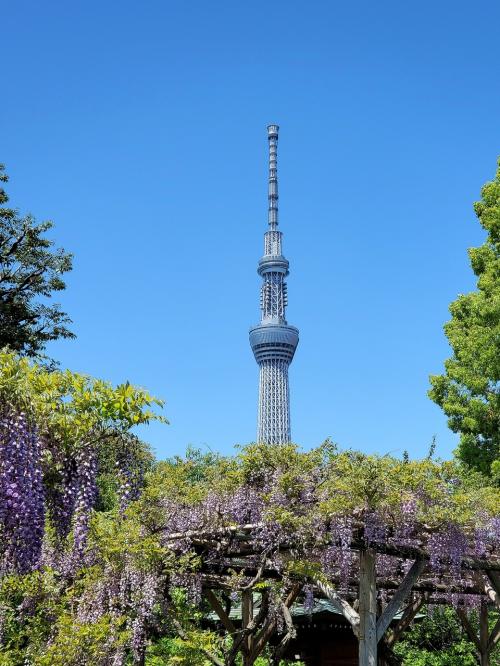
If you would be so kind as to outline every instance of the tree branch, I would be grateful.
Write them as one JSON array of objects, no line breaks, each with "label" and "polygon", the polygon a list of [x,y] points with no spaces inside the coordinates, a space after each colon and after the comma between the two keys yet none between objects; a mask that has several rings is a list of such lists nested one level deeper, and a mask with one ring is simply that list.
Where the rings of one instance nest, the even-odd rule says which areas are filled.
[{"label": "tree branch", "polygon": [[474,644],[479,653],[481,654],[481,644],[479,639],[468,618],[466,611],[462,607],[457,607],[456,612],[468,637]]},{"label": "tree branch", "polygon": [[204,593],[212,608],[216,613],[224,626],[230,634],[234,634],[236,632],[236,628],[214,593],[209,589],[205,589]]},{"label": "tree branch", "polygon": [[423,570],[426,564],[424,560],[416,560],[406,575],[401,584],[377,621],[377,643],[381,639],[384,634],[405,600],[408,596]]},{"label": "tree branch", "polygon": [[[251,655],[251,660],[255,661],[265,647],[276,628],[276,617],[268,620],[258,636],[256,637],[254,650]],[[298,584],[294,584],[282,602],[288,609],[293,604],[299,593],[302,586]]]}]

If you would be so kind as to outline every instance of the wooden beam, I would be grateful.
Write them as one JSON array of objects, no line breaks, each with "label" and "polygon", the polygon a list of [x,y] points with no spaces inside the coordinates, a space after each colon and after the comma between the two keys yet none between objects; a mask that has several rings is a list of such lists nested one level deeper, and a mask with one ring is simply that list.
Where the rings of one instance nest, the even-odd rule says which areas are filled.
[{"label": "wooden beam", "polygon": [[497,595],[500,595],[500,573],[496,571],[490,570],[486,571],[486,573],[490,581],[493,588]]},{"label": "wooden beam", "polygon": [[376,573],[375,569],[376,559],[375,553],[370,547],[361,551],[359,555],[360,562],[359,569],[359,614],[360,620],[359,643],[359,666],[377,666],[377,635],[376,616],[377,604]]},{"label": "wooden beam", "polygon": [[355,636],[359,636],[359,629],[360,619],[359,615],[346,600],[342,599],[334,589],[329,585],[319,580],[315,580],[314,583],[317,588],[348,621],[350,624]]},{"label": "wooden beam", "polygon": [[489,600],[500,610],[500,597],[491,585],[485,580],[483,585],[484,591]]},{"label": "wooden beam", "polygon": [[[378,542],[375,544],[371,544],[371,548],[378,553],[402,557],[409,559],[424,559],[429,560],[429,554],[422,548],[414,546],[408,546],[396,545],[385,542]],[[472,570],[500,572],[500,560],[496,559],[495,560],[465,556],[461,560],[462,568]],[[351,543],[352,550],[363,550],[365,541],[362,539],[354,539]]]},{"label": "wooden beam", "polygon": [[493,649],[500,639],[500,618],[499,618],[490,633],[488,640],[488,653]]},{"label": "wooden beam", "polygon": [[[167,534],[163,537],[166,541],[173,542],[190,538],[201,544],[217,541],[224,537],[230,537],[244,543],[248,540],[251,532],[263,526],[263,523],[249,523],[241,525],[234,525],[217,528],[213,530],[196,530]],[[429,559],[429,555],[422,547],[395,545],[384,542],[382,543],[371,544],[371,548],[378,553],[383,553],[396,556],[404,557],[408,559]],[[465,569],[497,572],[499,587],[500,589],[500,559],[494,559],[477,558],[465,556],[462,560],[462,565]],[[360,538],[354,538],[351,542],[351,549],[361,551],[365,549],[365,540]],[[289,550],[294,547],[292,543],[288,543],[279,550]],[[169,528],[164,526],[151,531],[156,532],[165,531]],[[256,554],[255,549],[249,549],[245,554],[249,555]],[[422,526],[421,533],[429,533],[427,526]],[[359,527],[364,526],[360,522]],[[239,556],[236,552],[233,556]]]},{"label": "wooden beam", "polygon": [[467,615],[466,611],[461,607],[457,607],[456,612],[468,637],[474,644],[480,655],[481,653],[481,644],[476,632],[470,622]]},{"label": "wooden beam", "polygon": [[209,589],[205,589],[204,593],[212,608],[218,616],[224,626],[229,633],[233,634],[237,631],[235,626],[228,615],[225,610],[222,606],[219,600],[213,592]]},{"label": "wooden beam", "polygon": [[382,613],[377,622],[377,642],[379,642],[390,625],[395,616],[402,606],[404,601],[409,595],[413,587],[426,565],[425,560],[415,560],[415,561],[403,580],[400,586]]},{"label": "wooden beam", "polygon": [[388,647],[392,647],[400,638],[403,633],[408,627],[426,601],[428,601],[429,595],[420,595],[408,604],[403,613],[401,618],[388,636],[385,637],[385,642]]},{"label": "wooden beam", "polygon": [[[461,584],[449,580],[441,583],[437,583],[428,579],[422,578],[413,585],[413,592],[437,592],[478,595],[482,596],[485,592],[483,578]],[[224,576],[230,576],[232,571],[242,572],[246,575],[254,575],[256,570],[254,566],[247,566],[243,564],[227,564],[219,567],[220,574],[214,574],[211,569],[202,567],[202,571],[205,586],[217,589],[233,589],[231,582],[224,582]],[[391,591],[399,589],[400,581],[395,579],[377,578],[377,588]],[[282,574],[275,569],[264,569],[262,578],[266,580],[282,580]],[[351,577],[348,582],[348,587],[357,589],[359,581],[357,577]],[[341,581],[339,576],[330,577],[331,584],[330,588],[335,592],[333,585],[339,585]],[[312,580],[313,584],[317,584],[317,580]],[[303,578],[296,577],[297,581]]]}]

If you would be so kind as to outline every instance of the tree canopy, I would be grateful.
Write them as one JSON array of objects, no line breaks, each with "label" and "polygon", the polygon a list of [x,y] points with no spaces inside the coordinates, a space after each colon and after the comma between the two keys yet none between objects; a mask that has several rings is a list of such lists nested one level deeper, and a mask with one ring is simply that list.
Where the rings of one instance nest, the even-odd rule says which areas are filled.
[{"label": "tree canopy", "polygon": [[70,320],[58,304],[47,302],[55,293],[66,289],[62,275],[72,269],[72,255],[61,249],[53,250],[54,243],[45,235],[53,226],[49,220],[38,224],[32,215],[20,216],[18,211],[5,205],[10,199],[1,184],[9,181],[3,167],[0,163],[0,348],[7,347],[14,351],[30,357],[42,357],[47,341],[75,337],[68,327]]},{"label": "tree canopy", "polygon": [[474,210],[487,235],[486,241],[479,247],[469,249],[469,255],[472,268],[477,278],[477,290],[468,294],[462,294],[450,305],[451,319],[445,326],[445,332],[453,352],[452,357],[445,361],[445,373],[431,377],[430,397],[441,407],[447,416],[450,428],[461,435],[457,455],[470,466],[487,474],[500,474],[500,167],[493,181],[489,182],[482,188],[480,201],[474,203]]}]

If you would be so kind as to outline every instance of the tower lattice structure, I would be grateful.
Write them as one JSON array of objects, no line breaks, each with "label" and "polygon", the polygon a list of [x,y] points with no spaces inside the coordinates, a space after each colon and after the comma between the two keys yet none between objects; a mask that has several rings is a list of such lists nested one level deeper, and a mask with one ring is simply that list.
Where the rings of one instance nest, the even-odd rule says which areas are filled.
[{"label": "tower lattice structure", "polygon": [[261,322],[250,330],[250,345],[260,369],[257,442],[279,444],[291,442],[289,388],[288,369],[294,355],[299,339],[299,329],[287,324],[285,313],[287,302],[287,285],[285,280],[289,273],[289,263],[282,253],[282,234],[278,229],[278,196],[277,159],[278,125],[269,125],[267,129],[269,146],[268,229],[264,236],[264,256],[260,259],[257,271],[262,278],[261,297]]}]

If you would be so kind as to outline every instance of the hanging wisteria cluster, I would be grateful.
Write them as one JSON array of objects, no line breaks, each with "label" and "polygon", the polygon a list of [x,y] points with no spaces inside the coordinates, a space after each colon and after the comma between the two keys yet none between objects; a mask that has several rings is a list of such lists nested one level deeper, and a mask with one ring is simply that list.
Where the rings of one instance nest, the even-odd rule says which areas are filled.
[{"label": "hanging wisteria cluster", "polygon": [[[77,607],[76,619],[79,623],[93,624],[106,615],[116,620],[127,616],[126,629],[130,636],[129,646],[134,658],[138,663],[143,658],[147,635],[148,626],[153,620],[153,609],[157,606],[164,614],[168,604],[161,596],[161,591],[165,588],[166,578],[161,571],[152,569],[148,571],[136,567],[129,557],[125,555],[123,567],[113,567],[109,565],[104,567],[102,577],[93,584],[86,587]],[[119,646],[114,662],[116,666],[120,665],[125,658],[123,646]]]},{"label": "hanging wisteria cluster", "polygon": [[118,486],[117,492],[120,511],[123,513],[131,502],[137,500],[144,482],[147,466],[147,461],[137,452],[139,440],[128,434],[125,436],[119,437],[115,443],[114,451],[115,463],[115,468],[114,472]]},{"label": "hanging wisteria cluster", "polygon": [[44,530],[44,495],[41,466],[41,444],[36,425],[27,417],[26,413],[4,406],[0,420],[0,574],[12,571],[22,573],[32,570],[40,560]]},{"label": "hanging wisteria cluster", "polygon": [[89,444],[83,444],[77,453],[76,458],[76,464],[78,472],[77,477],[78,480],[77,485],[73,528],[74,550],[75,555],[80,559],[83,554],[86,546],[91,512],[96,500],[97,494],[97,457],[95,447]]},{"label": "hanging wisteria cluster", "polygon": [[51,458],[51,473],[47,474],[47,479],[45,495],[47,512],[59,543],[63,542],[69,534],[76,503],[77,491],[79,484],[79,472],[75,458],[52,441],[46,435],[44,439],[46,446],[46,450],[50,452]]},{"label": "hanging wisteria cluster", "polygon": [[[40,435],[37,427],[24,412],[11,409],[5,409],[0,420],[0,573],[15,572],[24,573],[35,570],[42,562],[67,571],[71,561],[73,568],[81,562],[87,545],[90,520],[97,498],[98,459],[96,446],[92,443],[82,443],[72,451],[46,433]],[[137,489],[130,484],[127,488],[126,502],[137,496]],[[44,541],[45,529],[50,524],[56,541]],[[68,544],[67,537],[71,534],[72,538]],[[119,464],[126,465],[125,458]]]}]

